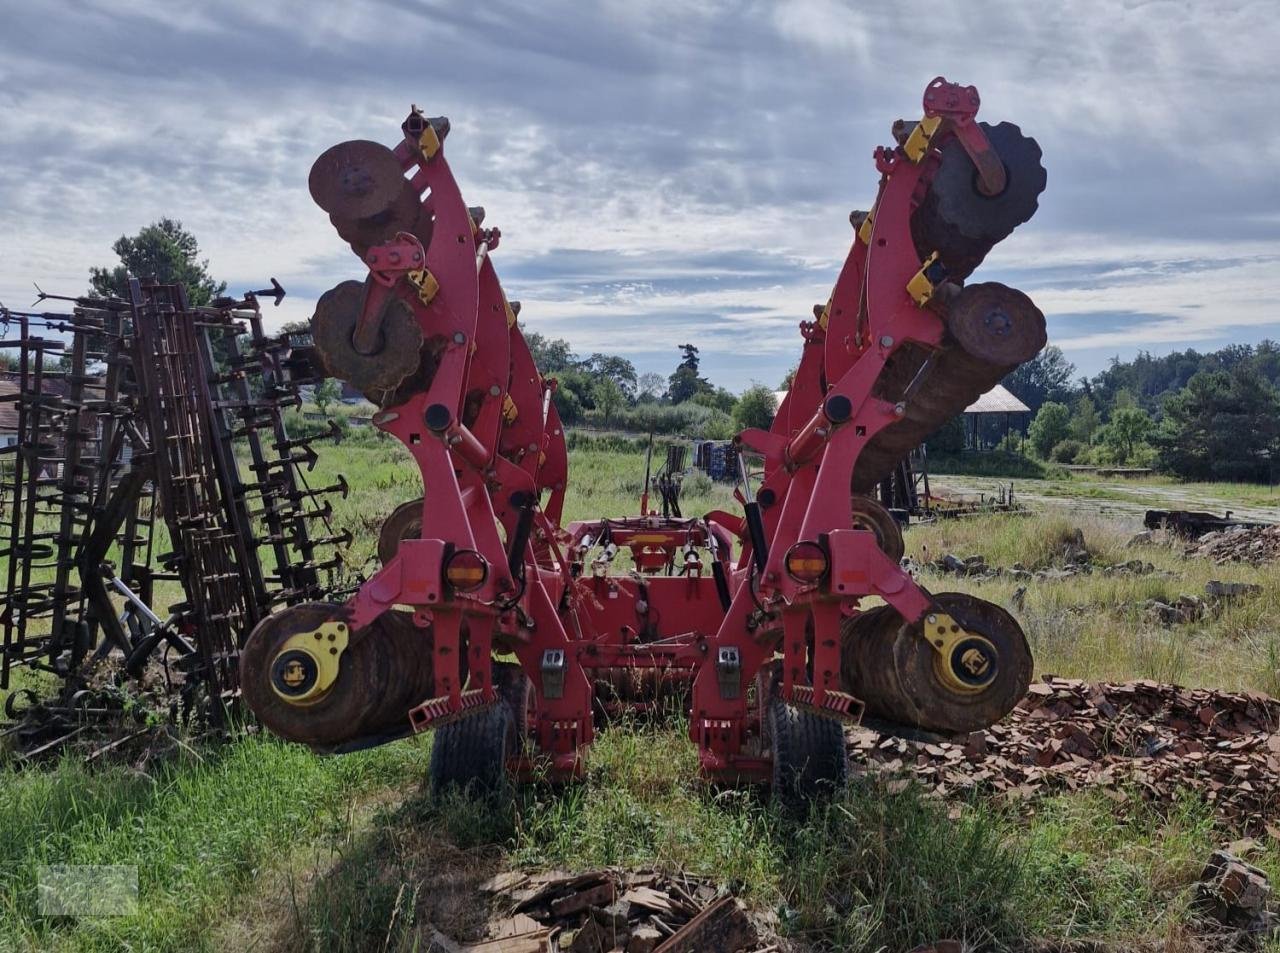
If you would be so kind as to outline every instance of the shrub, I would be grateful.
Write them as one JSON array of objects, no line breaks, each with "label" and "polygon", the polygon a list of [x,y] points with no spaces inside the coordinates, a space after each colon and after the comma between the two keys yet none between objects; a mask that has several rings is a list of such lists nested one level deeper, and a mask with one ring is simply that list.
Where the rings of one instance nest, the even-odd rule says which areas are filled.
[{"label": "shrub", "polygon": [[1065,464],[1075,463],[1085,448],[1080,441],[1073,439],[1062,440],[1055,445],[1050,453],[1050,459],[1054,462]]}]

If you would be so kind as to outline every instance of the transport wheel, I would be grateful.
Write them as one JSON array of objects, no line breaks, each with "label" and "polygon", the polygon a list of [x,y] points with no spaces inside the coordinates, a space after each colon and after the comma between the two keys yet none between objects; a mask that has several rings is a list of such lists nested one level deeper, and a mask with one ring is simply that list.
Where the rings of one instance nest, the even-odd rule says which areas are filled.
[{"label": "transport wheel", "polygon": [[905,545],[900,526],[889,511],[876,501],[866,496],[854,495],[851,502],[853,529],[873,532],[876,537],[878,548],[896,563],[900,563],[905,553]]},{"label": "transport wheel", "polygon": [[402,540],[420,538],[422,528],[422,512],[424,499],[420,497],[397,506],[384,521],[380,530],[377,543],[377,554],[381,563],[385,566],[394,558]]},{"label": "transport wheel", "polygon": [[515,747],[517,751],[524,749],[528,736],[530,709],[532,698],[532,683],[519,664],[507,662],[494,662],[492,679],[496,693],[511,711],[514,724]]},{"label": "transport wheel", "polygon": [[808,801],[837,792],[847,783],[848,763],[841,721],[814,713],[773,698],[769,703],[768,718],[773,760],[772,794],[788,807],[802,807]]},{"label": "transport wheel", "polygon": [[410,306],[398,298],[389,299],[380,326],[380,346],[371,354],[361,354],[353,345],[353,335],[362,310],[367,283],[352,280],[340,283],[320,297],[311,321],[311,329],[316,351],[330,376],[346,382],[372,399],[394,390],[419,367],[423,338],[422,331]]},{"label": "transport wheel", "polygon": [[481,797],[496,797],[508,787],[506,760],[516,749],[516,725],[511,706],[503,701],[470,712],[436,730],[430,761],[430,782],[433,796],[456,790]]}]

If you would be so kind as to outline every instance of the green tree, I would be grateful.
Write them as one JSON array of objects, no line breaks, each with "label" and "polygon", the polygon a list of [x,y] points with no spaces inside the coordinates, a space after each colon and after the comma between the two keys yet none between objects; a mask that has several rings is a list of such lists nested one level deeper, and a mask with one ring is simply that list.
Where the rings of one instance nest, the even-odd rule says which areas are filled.
[{"label": "green tree", "polygon": [[670,377],[667,395],[672,404],[679,404],[689,400],[697,394],[711,392],[713,388],[708,381],[699,374],[699,349],[691,344],[684,344],[680,346],[683,356],[676,369]]},{"label": "green tree", "polygon": [[1072,438],[1085,446],[1090,445],[1100,425],[1100,421],[1097,408],[1091,396],[1083,394],[1075,402],[1070,424],[1070,430]]},{"label": "green tree", "polygon": [[538,332],[524,331],[524,338],[531,352],[535,364],[542,375],[551,375],[577,367],[578,360],[571,350],[568,341],[564,339],[550,339]]},{"label": "green tree", "polygon": [[1066,405],[1055,401],[1048,401],[1041,406],[1030,426],[1028,436],[1034,452],[1042,459],[1047,459],[1054,446],[1070,436],[1070,411]]},{"label": "green tree", "polygon": [[718,387],[694,395],[691,399],[693,403],[710,408],[719,410],[727,414],[731,414],[738,399],[733,393],[722,387]]},{"label": "green tree", "polygon": [[1100,430],[1099,436],[1103,444],[1110,448],[1117,462],[1124,463],[1134,462],[1136,452],[1140,445],[1144,445],[1152,429],[1152,418],[1143,410],[1135,406],[1121,407],[1114,411],[1110,422]]},{"label": "green tree", "polygon": [[341,397],[341,385],[333,378],[326,377],[314,386],[312,394],[312,400],[322,414],[327,414],[329,407]]},{"label": "green tree", "polygon": [[197,239],[176,220],[164,218],[145,227],[135,237],[122,236],[111,246],[120,260],[119,265],[90,268],[90,285],[91,295],[128,298],[128,281],[132,276],[141,279],[154,278],[162,283],[177,283],[183,285],[191,306],[204,306],[225,292],[227,283],[215,281],[208,272],[208,259],[200,259]]},{"label": "green tree", "polygon": [[1002,382],[1007,389],[1025,403],[1035,413],[1047,401],[1064,402],[1071,398],[1073,391],[1071,380],[1076,370],[1074,365],[1066,359],[1060,348],[1050,345],[1042,350],[1035,358],[1021,365],[1005,377]]},{"label": "green tree", "polygon": [[594,383],[591,393],[595,406],[603,414],[603,425],[607,427],[613,413],[626,403],[626,396],[616,380],[611,377],[602,377]]},{"label": "green tree", "polygon": [[1158,454],[1158,466],[1185,479],[1210,480],[1251,480],[1268,483],[1273,477],[1274,461],[1280,457],[1280,394],[1254,368],[1243,364],[1232,371],[1199,371],[1190,378],[1186,387],[1165,399],[1163,420],[1153,438]]},{"label": "green tree", "polygon": [[756,384],[746,390],[738,400],[733,409],[733,418],[735,427],[740,430],[751,428],[768,429],[771,425],[777,410],[777,403],[772,390],[761,384]]},{"label": "green tree", "polygon": [[631,361],[619,356],[595,353],[580,364],[582,370],[598,380],[611,380],[618,388],[623,397],[628,401],[634,398],[638,384],[637,373],[634,365]]}]

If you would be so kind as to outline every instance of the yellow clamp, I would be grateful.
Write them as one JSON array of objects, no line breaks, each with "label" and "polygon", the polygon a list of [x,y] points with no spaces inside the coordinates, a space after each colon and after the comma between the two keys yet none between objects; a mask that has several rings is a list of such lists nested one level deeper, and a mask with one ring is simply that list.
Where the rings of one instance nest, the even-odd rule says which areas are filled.
[{"label": "yellow clamp", "polygon": [[903,152],[910,161],[917,164],[927,155],[931,141],[942,121],[942,116],[929,117],[925,116],[915,127],[903,145]]},{"label": "yellow clamp", "polygon": [[517,316],[514,310],[508,301],[507,302],[504,296],[504,305],[506,318],[507,328],[510,329],[514,327],[517,321]]},{"label": "yellow clamp", "polygon": [[874,218],[876,210],[874,205],[863,220],[857,232],[858,238],[863,244],[869,246],[873,231],[874,225]]},{"label": "yellow clamp", "polygon": [[348,644],[349,627],[344,622],[328,622],[315,629],[295,634],[286,641],[271,665],[271,686],[278,696],[290,704],[304,706],[312,704],[325,695],[337,679],[340,668],[340,659]]},{"label": "yellow clamp", "polygon": [[935,251],[924,261],[920,270],[908,281],[906,290],[919,306],[924,306],[932,297],[937,287],[938,279],[946,276],[944,270],[940,275],[941,267],[939,261],[939,254]]},{"label": "yellow clamp", "polygon": [[427,121],[419,136],[418,147],[425,159],[430,160],[436,155],[440,148],[440,140],[433,126]]},{"label": "yellow clamp", "polygon": [[508,393],[504,395],[501,414],[504,421],[507,425],[511,425],[519,416],[518,408],[514,401]]},{"label": "yellow clamp", "polygon": [[929,612],[923,620],[923,634],[935,653],[935,671],[942,683],[952,690],[962,693],[977,693],[987,688],[995,678],[998,654],[993,644],[983,636],[968,631],[947,613]]},{"label": "yellow clamp", "polygon": [[416,289],[419,299],[423,305],[430,305],[439,290],[439,282],[428,269],[421,269],[407,272],[407,277],[411,285]]},{"label": "yellow clamp", "polygon": [[817,326],[824,330],[827,329],[829,322],[833,294],[822,308],[817,321]]}]

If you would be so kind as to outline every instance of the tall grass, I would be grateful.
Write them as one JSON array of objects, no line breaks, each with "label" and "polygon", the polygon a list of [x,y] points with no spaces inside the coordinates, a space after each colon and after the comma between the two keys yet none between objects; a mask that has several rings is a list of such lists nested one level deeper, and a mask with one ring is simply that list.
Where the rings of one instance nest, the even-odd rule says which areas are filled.
[{"label": "tall grass", "polygon": [[[342,759],[321,759],[301,748],[258,737],[246,737],[221,749],[194,751],[147,774],[118,766],[94,771],[68,757],[51,770],[0,768],[0,949],[118,950],[122,948],[180,950],[209,948],[209,929],[241,892],[251,890],[257,877],[296,845],[351,825],[351,807],[371,791],[404,784],[422,771],[417,749],[407,744]],[[37,869],[44,864],[120,864],[138,866],[140,895],[136,915],[65,922],[40,919],[35,904]]]}]

